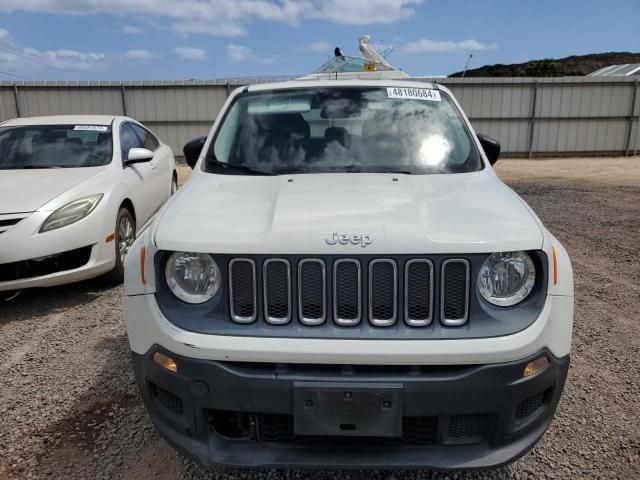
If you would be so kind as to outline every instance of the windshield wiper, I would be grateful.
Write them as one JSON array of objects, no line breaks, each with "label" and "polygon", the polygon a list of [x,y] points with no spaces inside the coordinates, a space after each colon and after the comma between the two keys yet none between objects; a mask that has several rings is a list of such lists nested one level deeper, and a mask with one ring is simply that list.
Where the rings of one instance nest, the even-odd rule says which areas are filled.
[{"label": "windshield wiper", "polygon": [[244,165],[236,164],[231,164],[223,162],[216,160],[208,160],[207,165],[217,166],[227,170],[233,170],[245,172],[249,174],[270,176],[275,175],[275,173],[258,170],[252,168]]},{"label": "windshield wiper", "polygon": [[359,165],[351,165],[344,167],[343,171],[347,173],[378,173],[401,174],[406,174],[410,175],[415,173],[409,170],[397,169],[381,167],[370,167]]}]

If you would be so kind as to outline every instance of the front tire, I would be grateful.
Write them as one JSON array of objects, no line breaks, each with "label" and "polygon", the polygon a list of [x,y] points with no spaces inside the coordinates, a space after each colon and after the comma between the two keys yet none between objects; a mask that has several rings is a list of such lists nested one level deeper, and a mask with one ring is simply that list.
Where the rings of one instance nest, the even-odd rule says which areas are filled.
[{"label": "front tire", "polygon": [[116,261],[114,270],[110,273],[110,277],[116,282],[121,283],[124,281],[124,267],[127,255],[135,240],[136,230],[135,219],[128,209],[121,207],[118,212],[115,227],[115,237],[114,241],[115,245],[115,257]]}]

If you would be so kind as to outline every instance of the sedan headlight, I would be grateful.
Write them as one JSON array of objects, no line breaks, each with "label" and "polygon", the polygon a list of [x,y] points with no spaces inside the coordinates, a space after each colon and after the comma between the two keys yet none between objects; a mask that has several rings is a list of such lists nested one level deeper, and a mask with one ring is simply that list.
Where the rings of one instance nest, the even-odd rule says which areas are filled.
[{"label": "sedan headlight", "polygon": [[524,300],[531,292],[535,283],[535,266],[530,256],[526,252],[519,251],[515,252],[501,252],[490,255],[483,264],[478,275],[477,288],[482,297],[493,305],[505,307],[514,305]]},{"label": "sedan headlight", "polygon": [[53,230],[59,228],[69,225],[78,221],[90,214],[96,207],[104,195],[101,193],[95,195],[84,197],[73,201],[54,211],[43,223],[40,229],[40,233]]},{"label": "sedan headlight", "polygon": [[170,289],[177,298],[187,303],[196,304],[204,303],[214,297],[221,287],[221,275],[217,264],[209,254],[186,252],[173,252],[168,259],[165,268],[166,281]]}]

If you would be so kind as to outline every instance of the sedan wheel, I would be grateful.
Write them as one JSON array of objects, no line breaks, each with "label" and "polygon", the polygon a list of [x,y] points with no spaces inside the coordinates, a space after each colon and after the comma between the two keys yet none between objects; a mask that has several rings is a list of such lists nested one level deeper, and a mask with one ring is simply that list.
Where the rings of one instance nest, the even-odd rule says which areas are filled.
[{"label": "sedan wheel", "polygon": [[121,283],[124,279],[124,267],[127,256],[135,240],[136,234],[136,230],[135,221],[131,213],[125,208],[121,208],[118,213],[115,228],[115,245],[116,265],[110,276],[116,281]]}]

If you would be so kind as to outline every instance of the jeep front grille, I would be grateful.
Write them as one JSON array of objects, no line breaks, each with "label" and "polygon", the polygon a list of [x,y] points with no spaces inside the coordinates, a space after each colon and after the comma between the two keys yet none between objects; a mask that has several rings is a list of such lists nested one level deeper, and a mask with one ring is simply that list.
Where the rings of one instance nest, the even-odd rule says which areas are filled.
[{"label": "jeep front grille", "polygon": [[242,258],[237,258],[229,261],[229,285],[231,318],[236,322],[241,323],[250,323],[256,320],[257,316],[257,294],[256,267],[255,263],[252,259]]},{"label": "jeep front grille", "polygon": [[268,323],[275,324],[281,324],[288,323],[291,318],[291,274],[289,262],[284,259],[276,259],[268,259],[264,262],[263,273],[264,304],[265,318]]},{"label": "jeep front grille", "polygon": [[328,321],[340,327],[355,327],[365,322],[373,327],[388,328],[397,324],[413,327],[428,327],[439,312],[439,322],[447,326],[459,326],[465,324],[469,318],[471,268],[468,260],[459,258],[446,259],[437,263],[427,258],[290,258],[239,258],[230,258],[228,266],[229,310],[231,318],[235,323],[252,323],[259,320],[272,325],[288,324],[292,321],[309,326],[321,325]]},{"label": "jeep front grille", "polygon": [[360,261],[353,259],[342,259],[334,261],[333,278],[334,321],[339,325],[344,326],[353,326],[358,324],[361,320],[362,298],[362,287]]},{"label": "jeep front grille", "polygon": [[468,317],[470,269],[468,261],[463,259],[450,259],[443,262],[441,276],[442,280],[441,293],[441,319],[444,324],[448,326],[458,326],[466,323]]},{"label": "jeep front grille", "polygon": [[302,259],[298,265],[298,309],[300,322],[307,325],[321,325],[326,319],[327,288],[326,281],[326,269],[324,261],[317,259]]}]

